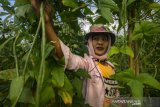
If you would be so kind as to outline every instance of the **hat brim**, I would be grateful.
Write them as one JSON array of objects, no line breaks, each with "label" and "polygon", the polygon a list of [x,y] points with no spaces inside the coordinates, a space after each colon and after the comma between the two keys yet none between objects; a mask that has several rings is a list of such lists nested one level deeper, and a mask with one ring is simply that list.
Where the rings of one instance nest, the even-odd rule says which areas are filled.
[{"label": "hat brim", "polygon": [[110,35],[111,39],[111,44],[112,46],[115,42],[115,34],[114,34],[110,32],[89,32],[91,33],[87,33],[85,37],[86,40],[88,40],[90,36],[91,36],[99,34],[105,35],[107,35],[105,36]]}]

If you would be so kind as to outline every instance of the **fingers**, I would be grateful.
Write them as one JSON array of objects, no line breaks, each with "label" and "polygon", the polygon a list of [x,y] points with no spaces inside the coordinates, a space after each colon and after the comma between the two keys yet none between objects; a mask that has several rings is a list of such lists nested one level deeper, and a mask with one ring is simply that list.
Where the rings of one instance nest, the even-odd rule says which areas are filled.
[{"label": "fingers", "polygon": [[40,0],[30,0],[31,2],[31,4],[36,13],[37,17],[39,17],[39,16],[40,12],[39,14],[40,10],[39,11],[40,7]]},{"label": "fingers", "polygon": [[31,4],[32,6],[35,10],[39,9],[40,5],[40,1],[38,0],[31,0]]}]

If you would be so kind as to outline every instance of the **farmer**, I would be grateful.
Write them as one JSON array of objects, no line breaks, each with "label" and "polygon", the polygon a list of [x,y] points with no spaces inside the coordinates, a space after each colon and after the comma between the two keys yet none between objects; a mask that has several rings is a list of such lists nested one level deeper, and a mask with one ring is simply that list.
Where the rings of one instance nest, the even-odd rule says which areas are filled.
[{"label": "farmer", "polygon": [[[65,59],[65,67],[66,69],[75,70],[82,69],[86,70],[91,77],[92,78],[87,79],[84,81],[83,94],[86,103],[93,107],[106,107],[110,103],[110,99],[115,98],[117,95],[117,81],[110,79],[109,79],[111,75],[115,74],[114,70],[114,66],[107,59],[107,55],[109,51],[111,46],[114,44],[115,40],[115,36],[114,34],[107,31],[103,25],[97,25],[91,26],[90,31],[88,34],[86,34],[85,38],[87,42],[88,52],[89,50],[89,55],[85,55],[85,57],[83,57],[73,54],[67,46],[60,40],[55,32],[51,21],[49,15],[49,8],[46,9],[45,20],[46,30],[46,34],[48,38],[53,44],[55,47],[57,56],[60,60],[63,56]],[[32,5],[35,10],[37,15],[39,15],[39,8],[40,6],[38,0],[31,0]]]}]

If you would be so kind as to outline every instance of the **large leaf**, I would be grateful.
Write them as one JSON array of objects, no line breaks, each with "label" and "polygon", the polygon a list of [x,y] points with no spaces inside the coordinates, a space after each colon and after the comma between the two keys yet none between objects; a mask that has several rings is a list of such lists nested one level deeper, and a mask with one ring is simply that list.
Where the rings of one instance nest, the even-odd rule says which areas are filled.
[{"label": "large leaf", "polygon": [[114,46],[112,46],[108,54],[108,57],[110,57],[115,54],[118,54],[120,52],[118,47]]},{"label": "large leaf", "polygon": [[155,78],[150,75],[146,73],[142,73],[136,77],[138,81],[139,81],[144,84],[146,84],[153,87],[154,88],[160,90],[160,82],[158,82]]},{"label": "large leaf", "polygon": [[52,85],[45,85],[44,89],[42,91],[40,97],[41,95],[40,99],[40,103],[44,105],[51,100],[53,100],[54,96],[55,98],[55,93],[53,88]]},{"label": "large leaf", "polygon": [[122,3],[122,8],[120,12],[121,13],[121,17],[120,18],[122,26],[124,26],[126,22],[127,16],[127,0],[123,0]]},{"label": "large leaf", "polygon": [[54,69],[53,67],[51,74],[52,74],[52,82],[55,87],[63,87],[64,85],[64,70],[63,66],[57,65],[55,67],[54,65]]},{"label": "large leaf", "polygon": [[54,46],[49,44],[46,44],[45,53],[45,58],[47,58],[51,52],[53,50]]},{"label": "large leaf", "polygon": [[24,83],[24,79],[21,75],[20,77],[18,77],[12,80],[10,87],[9,96],[10,99],[13,106],[15,106],[18,101],[19,98],[23,90]]},{"label": "large leaf", "polygon": [[17,75],[15,69],[8,69],[6,70],[0,71],[0,79],[8,80],[12,80],[12,79],[16,78]]},{"label": "large leaf", "polygon": [[124,54],[126,54],[133,58],[134,56],[134,54],[131,48],[127,46],[123,46],[120,48],[120,52]]},{"label": "large leaf", "polygon": [[63,89],[64,89],[72,94],[73,94],[73,87],[70,81],[66,75],[65,73],[64,78],[64,84]]},{"label": "large leaf", "polygon": [[121,81],[125,83],[127,83],[135,78],[135,76],[132,70],[129,69],[124,71],[118,72],[114,75],[112,77],[117,80]]},{"label": "large leaf", "polygon": [[112,14],[109,8],[104,7],[100,7],[101,14],[108,22],[113,23],[113,19]]},{"label": "large leaf", "polygon": [[100,6],[102,7],[109,8],[113,11],[118,11],[119,9],[116,3],[112,0],[99,0]]},{"label": "large leaf", "polygon": [[135,97],[143,97],[143,89],[144,87],[142,83],[136,80],[132,79],[132,80],[127,83],[127,84],[130,88],[132,92],[132,96]]},{"label": "large leaf", "polygon": [[73,83],[72,83],[75,89],[76,89],[77,95],[79,97],[83,96],[82,95],[82,90],[83,84],[83,80],[80,80],[80,79],[76,77],[75,79],[74,77]]},{"label": "large leaf", "polygon": [[33,97],[31,89],[27,87],[24,87],[24,88],[20,97],[18,101],[19,102],[28,103],[35,104],[35,101]]},{"label": "large leaf", "polygon": [[31,5],[29,4],[25,4],[27,5],[23,5],[16,8],[15,13],[17,17],[25,17],[25,14],[29,12],[31,8]]},{"label": "large leaf", "polygon": [[66,6],[73,7],[71,8],[75,8],[79,5],[74,1],[76,0],[62,0],[62,3]]}]

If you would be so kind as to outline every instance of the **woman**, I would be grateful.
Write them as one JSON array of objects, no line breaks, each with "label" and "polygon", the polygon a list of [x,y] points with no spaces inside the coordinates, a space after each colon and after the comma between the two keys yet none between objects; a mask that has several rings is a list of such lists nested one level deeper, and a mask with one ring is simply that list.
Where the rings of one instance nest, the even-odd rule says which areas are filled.
[{"label": "woman", "polygon": [[[115,36],[113,33],[107,32],[107,31],[103,25],[99,25],[93,26],[90,28],[90,32],[86,35],[87,46],[89,51],[89,55],[85,55],[85,57],[83,57],[73,54],[67,46],[60,40],[55,32],[50,19],[49,14],[49,8],[47,8],[45,13],[45,20],[46,34],[48,38],[53,44],[55,47],[57,56],[60,60],[63,56],[65,59],[65,68],[72,70],[75,70],[82,69],[86,70],[91,77],[91,78],[85,80],[84,82],[83,91],[83,95],[85,99],[86,103],[87,103],[93,107],[99,107],[108,106],[111,100],[109,99],[115,98],[117,95],[117,81],[109,79],[111,75],[115,74],[113,64],[110,63],[107,59],[107,55],[111,46],[114,44],[115,40]],[[31,0],[32,5],[36,12],[37,16],[39,15],[39,10],[40,4],[38,0]]]}]

